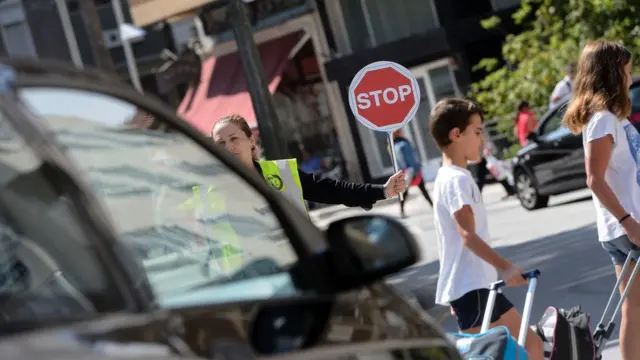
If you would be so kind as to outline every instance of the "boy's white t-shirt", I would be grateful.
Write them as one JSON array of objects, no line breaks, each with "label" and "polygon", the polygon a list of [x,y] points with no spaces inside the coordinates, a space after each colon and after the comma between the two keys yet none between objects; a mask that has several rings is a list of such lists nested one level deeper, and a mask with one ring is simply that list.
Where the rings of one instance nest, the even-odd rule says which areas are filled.
[{"label": "boy's white t-shirt", "polygon": [[439,277],[437,282],[436,303],[446,305],[470,291],[487,287],[493,282],[497,281],[498,277],[496,269],[465,247],[458,232],[454,214],[466,205],[470,206],[474,215],[476,234],[489,244],[489,235],[486,211],[479,188],[468,170],[452,165],[443,165],[438,171],[434,187],[434,192],[435,226],[438,242],[438,249],[440,261]]},{"label": "boy's white t-shirt", "polygon": [[[640,219],[640,135],[632,124],[626,119],[620,120],[612,113],[608,111],[601,111],[593,114],[583,131],[583,145],[586,151],[588,143],[608,135],[612,136],[614,142],[611,157],[605,173],[605,180],[624,209],[636,220]],[[596,211],[598,235],[601,242],[608,241],[626,234],[618,219],[605,208],[594,194],[593,199]]]}]

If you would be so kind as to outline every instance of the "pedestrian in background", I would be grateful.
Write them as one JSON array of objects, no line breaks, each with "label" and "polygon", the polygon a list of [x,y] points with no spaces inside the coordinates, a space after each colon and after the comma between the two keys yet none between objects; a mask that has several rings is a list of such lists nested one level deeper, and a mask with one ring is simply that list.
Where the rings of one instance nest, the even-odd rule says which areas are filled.
[{"label": "pedestrian in background", "polygon": [[483,151],[484,157],[486,161],[486,165],[487,169],[497,181],[501,184],[507,194],[502,198],[505,199],[515,194],[513,186],[514,184],[513,177],[511,173],[511,170],[504,161],[496,158],[493,154],[492,148],[486,145]]},{"label": "pedestrian in background", "polygon": [[535,130],[537,125],[537,121],[534,114],[531,110],[528,101],[522,101],[518,106],[517,112],[518,111],[515,124],[514,130],[514,134],[519,141],[520,145],[523,146],[526,144],[528,135]]},{"label": "pedestrian in background", "polygon": [[485,184],[487,180],[487,177],[490,173],[487,160],[483,155],[478,162],[471,162],[467,165],[472,169],[475,176],[476,183],[481,193],[482,193]]},{"label": "pedestrian in background", "polygon": [[[563,120],[566,127],[576,134],[582,133],[588,186],[591,190],[596,211],[598,236],[602,246],[608,253],[615,267],[616,275],[620,278],[622,268],[631,250],[637,249],[640,242],[640,176],[640,136],[627,119],[631,112],[629,89],[632,83],[631,71],[632,65],[630,52],[620,44],[608,41],[597,41],[586,45],[579,60],[575,83],[575,92]],[[619,338],[622,358],[626,360],[637,359],[640,352],[640,289],[637,279],[631,285],[628,271],[621,280],[620,292],[630,285],[630,290],[621,308],[622,319]]]},{"label": "pedestrian in background", "polygon": [[572,96],[573,90],[573,80],[575,72],[575,64],[570,64],[566,66],[566,74],[564,78],[557,83],[550,97],[549,110],[553,109],[565,102],[570,100]]},{"label": "pedestrian in background", "polygon": [[400,202],[400,207],[401,217],[405,217],[405,204],[408,199],[409,188],[412,186],[417,186],[420,190],[423,196],[433,209],[433,204],[426,187],[422,173],[422,167],[420,162],[417,158],[415,151],[411,144],[405,136],[403,129],[398,129],[392,133],[393,140],[399,168],[404,170],[408,185]]},{"label": "pedestrian in background", "polygon": [[[450,98],[442,100],[435,105],[430,116],[430,133],[443,154],[443,165],[438,171],[434,187],[434,223],[438,240],[440,267],[436,293],[436,304],[451,306],[461,332],[471,334],[479,333],[488,301],[489,291],[488,286],[498,280],[498,272],[508,286],[521,286],[527,282],[521,275],[524,271],[514,265],[491,248],[486,209],[479,189],[467,168],[467,163],[480,160],[483,141],[483,112],[479,105],[468,100]],[[506,326],[514,337],[518,335],[522,317],[503,293],[498,293],[491,318],[491,327]],[[531,360],[543,360],[543,345],[540,337],[529,329],[526,335],[526,349]]]}]

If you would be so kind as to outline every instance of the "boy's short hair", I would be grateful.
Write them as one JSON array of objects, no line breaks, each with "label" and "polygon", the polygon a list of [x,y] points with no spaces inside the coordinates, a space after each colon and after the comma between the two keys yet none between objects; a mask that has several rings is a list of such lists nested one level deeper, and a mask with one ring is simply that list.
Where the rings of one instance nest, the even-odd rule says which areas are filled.
[{"label": "boy's short hair", "polygon": [[483,121],[483,111],[480,105],[472,100],[456,98],[445,98],[437,103],[431,111],[429,125],[430,133],[439,148],[442,149],[452,143],[449,137],[449,132],[457,127],[462,133],[466,129],[470,122],[471,116],[475,114],[479,115]]}]

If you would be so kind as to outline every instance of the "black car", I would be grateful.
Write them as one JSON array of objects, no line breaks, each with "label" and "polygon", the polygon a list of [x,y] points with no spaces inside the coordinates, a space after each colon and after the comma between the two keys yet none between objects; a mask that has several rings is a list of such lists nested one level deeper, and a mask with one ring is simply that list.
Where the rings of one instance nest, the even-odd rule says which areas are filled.
[{"label": "black car", "polygon": [[529,135],[529,142],[517,152],[512,161],[516,195],[523,207],[530,210],[546,207],[550,196],[565,193],[586,187],[586,176],[584,164],[584,153],[581,134],[572,134],[566,127],[562,126],[562,119],[566,111],[567,104],[565,103],[543,115],[536,130]]},{"label": "black car", "polygon": [[[529,135],[529,142],[515,154],[512,160],[516,189],[516,195],[525,209],[532,210],[547,207],[550,196],[562,194],[587,187],[584,160],[584,152],[581,134],[575,135],[562,125],[562,119],[566,111],[568,103],[565,103],[543,115],[536,130]],[[635,78],[630,90],[630,95],[632,102],[632,113],[629,118],[630,122],[640,131],[640,78]]]},{"label": "black car", "polygon": [[[0,70],[0,282],[0,342],[3,359],[63,358],[67,359],[104,358],[134,352],[154,358],[228,358],[228,351],[252,357],[315,359],[362,359],[372,355],[406,359],[459,360],[460,356],[435,321],[381,280],[417,262],[417,245],[407,229],[391,218],[372,215],[337,220],[324,233],[259,176],[187,124],[157,100],[141,95],[102,73],[81,72],[66,66],[27,61],[6,60]],[[153,130],[149,120],[167,131]]]}]

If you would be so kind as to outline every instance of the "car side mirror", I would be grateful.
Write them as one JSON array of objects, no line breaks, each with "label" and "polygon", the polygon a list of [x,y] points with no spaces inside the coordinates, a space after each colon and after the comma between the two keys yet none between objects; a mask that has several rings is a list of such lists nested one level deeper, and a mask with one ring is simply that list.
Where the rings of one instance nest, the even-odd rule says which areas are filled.
[{"label": "car side mirror", "polygon": [[527,135],[527,139],[531,141],[536,143],[539,142],[539,138],[536,132],[531,132]]},{"label": "car side mirror", "polygon": [[402,223],[390,217],[378,215],[363,215],[342,219],[331,223],[326,231],[327,239],[330,247],[326,265],[329,272],[333,274],[336,281],[334,291],[342,291],[356,288],[376,281],[386,276],[393,274],[414,264],[419,260],[419,252],[417,243],[414,237]]}]

